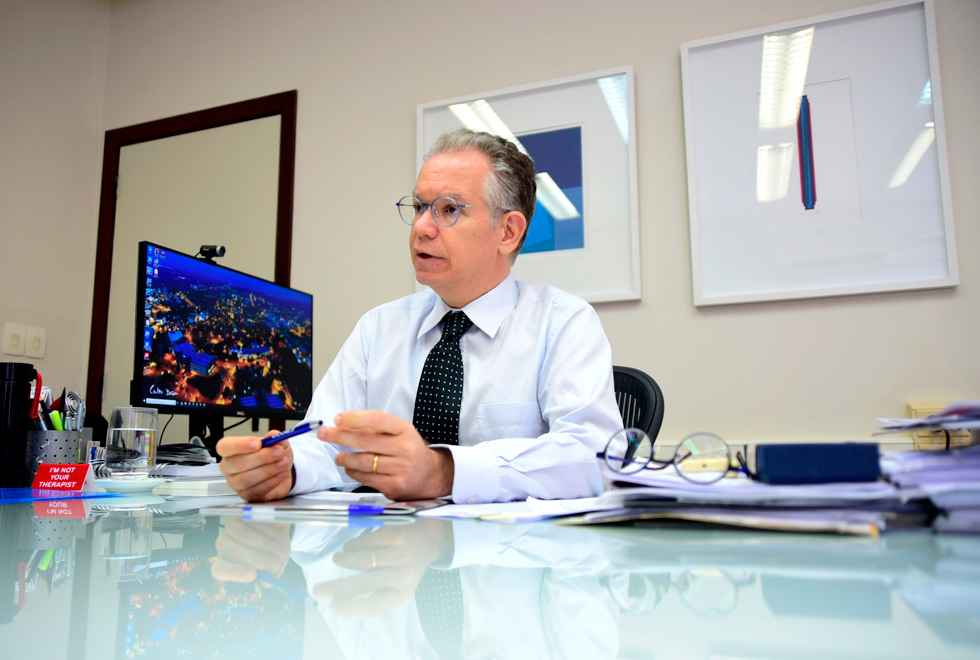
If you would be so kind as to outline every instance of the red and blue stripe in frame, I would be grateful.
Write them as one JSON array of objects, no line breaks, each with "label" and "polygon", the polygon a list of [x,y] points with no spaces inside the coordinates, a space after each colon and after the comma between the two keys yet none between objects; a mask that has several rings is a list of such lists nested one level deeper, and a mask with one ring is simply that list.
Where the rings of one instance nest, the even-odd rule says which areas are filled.
[{"label": "red and blue stripe in frame", "polygon": [[813,149],[813,143],[810,105],[807,95],[801,97],[800,109],[797,124],[797,132],[802,202],[806,210],[814,209],[816,201],[816,194]]}]

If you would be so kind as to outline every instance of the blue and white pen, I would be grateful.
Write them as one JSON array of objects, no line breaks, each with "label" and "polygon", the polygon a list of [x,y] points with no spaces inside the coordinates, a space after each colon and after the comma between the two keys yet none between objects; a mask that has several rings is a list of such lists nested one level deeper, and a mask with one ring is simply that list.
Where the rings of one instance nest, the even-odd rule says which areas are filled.
[{"label": "blue and white pen", "polygon": [[318,420],[307,422],[303,422],[292,429],[276,435],[264,438],[262,442],[262,447],[268,447],[289,438],[304,434],[316,429],[323,425],[323,421]]}]

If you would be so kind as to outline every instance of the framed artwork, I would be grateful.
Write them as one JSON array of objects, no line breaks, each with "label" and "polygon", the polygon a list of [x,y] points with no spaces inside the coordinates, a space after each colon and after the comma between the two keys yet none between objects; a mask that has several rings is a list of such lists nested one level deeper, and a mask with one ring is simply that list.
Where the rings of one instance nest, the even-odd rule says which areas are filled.
[{"label": "framed artwork", "polygon": [[417,166],[421,168],[426,153],[441,133],[464,126],[508,138],[534,159],[537,172],[537,204],[524,246],[512,269],[517,280],[551,284],[593,302],[640,299],[640,278],[633,72],[630,66],[596,72],[418,105]]},{"label": "framed artwork", "polygon": [[892,2],[826,16],[682,44],[682,66],[694,303],[699,306],[957,286],[958,279],[932,0]]}]

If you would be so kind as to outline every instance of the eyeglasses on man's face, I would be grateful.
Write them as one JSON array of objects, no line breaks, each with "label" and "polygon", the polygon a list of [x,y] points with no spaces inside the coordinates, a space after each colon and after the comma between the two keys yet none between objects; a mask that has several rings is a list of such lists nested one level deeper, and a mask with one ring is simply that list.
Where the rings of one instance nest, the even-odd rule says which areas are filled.
[{"label": "eyeglasses on man's face", "polygon": [[731,467],[731,451],[727,443],[720,437],[711,433],[701,432],[689,435],[678,445],[672,456],[656,456],[653,442],[643,430],[630,428],[621,430],[612,436],[603,452],[597,454],[597,458],[603,458],[611,471],[622,474],[634,474],[644,469],[661,470],[673,465],[680,476],[693,483],[710,484],[719,481],[730,471],[749,473],[741,454],[737,455],[741,469]]},{"label": "eyeglasses on man's face", "polygon": [[445,196],[437,198],[430,204],[424,203],[415,196],[405,196],[396,203],[401,220],[409,225],[414,225],[430,208],[434,221],[442,227],[451,227],[457,222],[463,210],[473,208],[488,209],[505,211],[506,209],[495,207],[478,206],[458,203],[455,199]]}]

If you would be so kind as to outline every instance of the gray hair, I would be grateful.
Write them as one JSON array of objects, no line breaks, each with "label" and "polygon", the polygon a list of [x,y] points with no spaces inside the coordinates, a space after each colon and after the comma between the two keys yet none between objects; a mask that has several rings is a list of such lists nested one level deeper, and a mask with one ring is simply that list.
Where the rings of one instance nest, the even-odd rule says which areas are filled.
[{"label": "gray hair", "polygon": [[442,153],[452,153],[474,149],[487,156],[492,163],[484,188],[484,198],[488,205],[499,209],[490,215],[495,225],[506,211],[517,211],[522,213],[528,222],[513,257],[519,253],[524,244],[536,204],[536,191],[535,170],[533,160],[519,150],[515,144],[501,137],[464,128],[460,128],[441,135],[425,156],[425,160]]}]

